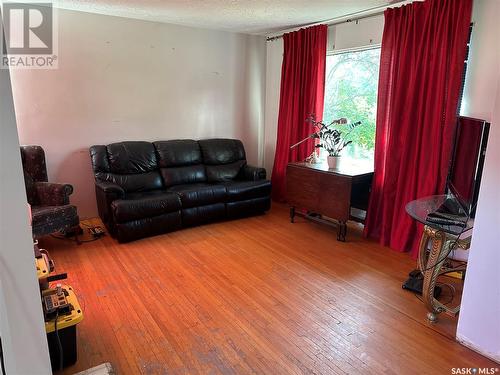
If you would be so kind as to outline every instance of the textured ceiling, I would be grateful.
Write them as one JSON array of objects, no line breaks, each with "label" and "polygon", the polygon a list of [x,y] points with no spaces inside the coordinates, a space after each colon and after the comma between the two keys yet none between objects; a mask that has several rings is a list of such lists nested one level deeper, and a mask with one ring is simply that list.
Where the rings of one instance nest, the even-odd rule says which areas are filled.
[{"label": "textured ceiling", "polygon": [[263,34],[343,16],[368,9],[393,3],[398,1],[390,0],[53,0],[54,4],[61,8],[110,15],[191,26],[237,32]]}]

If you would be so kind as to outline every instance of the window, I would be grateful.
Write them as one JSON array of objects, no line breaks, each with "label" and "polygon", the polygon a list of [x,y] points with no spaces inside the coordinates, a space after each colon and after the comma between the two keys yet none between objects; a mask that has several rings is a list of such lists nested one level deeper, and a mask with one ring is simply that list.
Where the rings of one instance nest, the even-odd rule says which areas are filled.
[{"label": "window", "polygon": [[375,126],[380,54],[380,48],[357,51],[339,53],[327,56],[326,64],[325,97],[323,119],[324,123],[329,123],[333,120],[344,117],[351,123],[361,121],[361,125],[353,129],[347,138],[353,142],[344,151],[344,155],[357,159],[373,159],[375,138]]}]

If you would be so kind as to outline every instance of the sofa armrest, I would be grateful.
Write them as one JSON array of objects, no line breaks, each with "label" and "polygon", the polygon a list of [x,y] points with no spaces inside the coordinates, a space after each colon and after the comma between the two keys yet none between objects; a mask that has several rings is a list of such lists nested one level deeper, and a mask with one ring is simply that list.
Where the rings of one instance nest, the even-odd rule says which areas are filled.
[{"label": "sofa armrest", "polygon": [[69,204],[69,196],[73,193],[73,189],[72,185],[68,184],[45,182],[36,182],[35,185],[36,193],[39,201],[41,205],[48,206],[56,206],[65,205]]},{"label": "sofa armrest", "polygon": [[98,212],[101,219],[107,228],[110,234],[115,235],[115,224],[112,212],[111,205],[114,200],[121,199],[125,197],[125,192],[122,187],[118,185],[111,182],[106,181],[102,181],[96,180],[95,183],[96,199],[98,208]]},{"label": "sofa armrest", "polygon": [[266,171],[264,168],[256,167],[248,165],[246,165],[242,168],[241,173],[241,178],[245,180],[249,180],[254,181],[266,179]]},{"label": "sofa armrest", "polygon": [[108,195],[112,195],[115,196],[114,199],[120,199],[124,197],[125,196],[125,192],[122,187],[114,183],[106,181],[96,181],[95,183],[96,189],[97,189],[101,190],[104,194]]}]

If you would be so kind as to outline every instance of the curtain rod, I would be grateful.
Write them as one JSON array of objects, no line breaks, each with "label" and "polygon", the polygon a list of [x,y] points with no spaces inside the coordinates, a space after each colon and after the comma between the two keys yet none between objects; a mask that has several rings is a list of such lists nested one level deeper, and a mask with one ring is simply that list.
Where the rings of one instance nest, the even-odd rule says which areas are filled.
[{"label": "curtain rod", "polygon": [[266,38],[266,41],[273,41],[282,38],[285,33],[300,29],[301,28],[314,26],[322,24],[326,24],[328,26],[332,26],[345,23],[354,22],[364,19],[374,17],[383,14],[385,10],[389,8],[397,5],[401,6],[417,1],[424,1],[422,0],[400,0],[402,1],[393,2],[385,6],[376,7],[362,11],[353,13],[321,22],[318,22],[297,27],[286,30],[281,33],[281,34]]}]

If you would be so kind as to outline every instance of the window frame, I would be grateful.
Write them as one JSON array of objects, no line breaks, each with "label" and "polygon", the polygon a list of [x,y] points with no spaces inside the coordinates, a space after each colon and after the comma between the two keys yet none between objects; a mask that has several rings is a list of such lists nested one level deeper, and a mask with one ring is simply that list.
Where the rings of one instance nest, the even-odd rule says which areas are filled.
[{"label": "window frame", "polygon": [[381,43],[377,43],[375,44],[371,44],[367,46],[353,47],[341,49],[337,49],[329,50],[327,51],[326,56],[330,56],[348,53],[358,52],[369,51],[367,50],[377,49],[381,49]]}]

